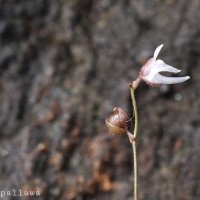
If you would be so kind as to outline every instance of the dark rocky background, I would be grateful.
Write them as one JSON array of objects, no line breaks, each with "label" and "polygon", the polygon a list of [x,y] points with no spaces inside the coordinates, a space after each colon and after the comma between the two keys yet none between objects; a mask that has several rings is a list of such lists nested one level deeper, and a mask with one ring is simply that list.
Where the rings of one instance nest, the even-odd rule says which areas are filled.
[{"label": "dark rocky background", "polygon": [[[152,56],[155,48],[164,42],[164,47],[159,56],[167,63],[182,70],[180,76],[190,75],[191,79],[185,83],[158,88],[152,88],[144,84],[140,85],[137,92],[139,115],[139,136],[138,140],[139,162],[139,174],[140,200],[200,200],[200,77],[200,0],[194,0],[134,0],[4,0],[0,0],[0,190],[20,189],[25,190],[39,190],[41,194],[40,200],[82,200],[86,199],[113,200],[119,200],[132,199],[133,185],[132,160],[132,150],[127,137],[118,137],[109,135],[103,121],[115,106],[120,106],[132,113],[128,84],[136,78],[140,68],[148,58]],[[1,199],[35,199],[30,197],[4,197]]]}]

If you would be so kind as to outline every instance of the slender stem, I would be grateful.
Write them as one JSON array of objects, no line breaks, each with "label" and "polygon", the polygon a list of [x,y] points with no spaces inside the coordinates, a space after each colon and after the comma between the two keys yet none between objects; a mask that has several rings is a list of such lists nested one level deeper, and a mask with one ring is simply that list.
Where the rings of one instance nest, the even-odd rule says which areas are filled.
[{"label": "slender stem", "polygon": [[133,109],[135,121],[134,131],[133,136],[134,140],[131,141],[133,150],[133,160],[134,176],[134,200],[138,200],[138,167],[137,152],[137,148],[136,141],[138,133],[138,115],[136,102],[135,93],[135,89],[132,87],[130,87],[131,96],[133,107]]},{"label": "slender stem", "polygon": [[134,90],[131,86],[130,88],[131,96],[133,107],[133,109],[135,121],[134,131],[133,135],[135,139],[136,140],[138,132],[138,116],[137,107],[135,95],[135,88]]},{"label": "slender stem", "polygon": [[138,168],[137,153],[137,148],[136,141],[133,141],[132,145],[133,149],[133,159],[134,175],[134,200],[138,200]]}]

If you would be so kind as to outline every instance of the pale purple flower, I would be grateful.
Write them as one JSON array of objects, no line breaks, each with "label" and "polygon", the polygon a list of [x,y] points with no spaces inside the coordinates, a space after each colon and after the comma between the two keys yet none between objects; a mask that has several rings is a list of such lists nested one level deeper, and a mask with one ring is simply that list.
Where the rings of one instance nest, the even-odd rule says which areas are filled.
[{"label": "pale purple flower", "polygon": [[178,69],[166,64],[161,60],[156,60],[158,55],[160,51],[163,46],[163,44],[159,46],[155,50],[153,58],[150,58],[147,62],[141,69],[139,77],[140,81],[141,79],[143,80],[148,84],[154,86],[158,86],[164,84],[174,84],[183,82],[191,78],[189,76],[179,77],[167,77],[160,74],[160,72],[170,72],[175,74],[180,72],[181,70]]}]

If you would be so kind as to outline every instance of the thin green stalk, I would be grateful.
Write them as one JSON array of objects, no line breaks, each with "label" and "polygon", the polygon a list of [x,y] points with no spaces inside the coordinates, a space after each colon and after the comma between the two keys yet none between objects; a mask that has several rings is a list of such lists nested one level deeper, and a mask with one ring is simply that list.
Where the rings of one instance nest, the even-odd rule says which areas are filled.
[{"label": "thin green stalk", "polygon": [[137,152],[137,148],[136,141],[138,133],[138,115],[136,102],[135,93],[134,94],[135,90],[135,89],[131,87],[130,89],[132,101],[133,107],[133,111],[134,113],[135,123],[133,136],[134,140],[130,143],[132,143],[133,153],[133,160],[134,176],[134,200],[138,200],[138,167]]},{"label": "thin green stalk", "polygon": [[137,148],[136,141],[133,141],[132,145],[133,149],[133,159],[134,175],[134,200],[138,200],[138,167],[137,152]]},{"label": "thin green stalk", "polygon": [[134,90],[131,86],[130,88],[131,96],[133,107],[133,111],[135,122],[134,131],[133,135],[135,139],[136,140],[138,132],[138,116],[137,107],[135,95],[135,88]]}]

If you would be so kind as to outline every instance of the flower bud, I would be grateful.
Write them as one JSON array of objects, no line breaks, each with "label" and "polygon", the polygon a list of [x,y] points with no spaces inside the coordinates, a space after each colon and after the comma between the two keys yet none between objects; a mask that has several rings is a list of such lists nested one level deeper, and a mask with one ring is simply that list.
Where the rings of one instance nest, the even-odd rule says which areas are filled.
[{"label": "flower bud", "polygon": [[128,131],[130,128],[131,123],[129,114],[123,109],[118,107],[115,107],[112,112],[108,118],[107,118],[105,122],[107,126],[110,133],[116,135],[123,135],[127,133],[127,129]]}]

